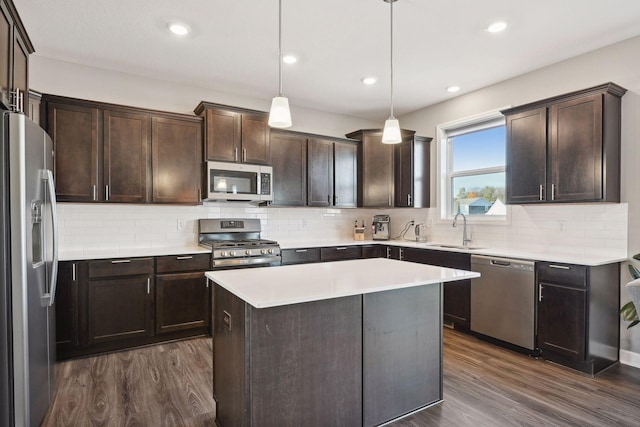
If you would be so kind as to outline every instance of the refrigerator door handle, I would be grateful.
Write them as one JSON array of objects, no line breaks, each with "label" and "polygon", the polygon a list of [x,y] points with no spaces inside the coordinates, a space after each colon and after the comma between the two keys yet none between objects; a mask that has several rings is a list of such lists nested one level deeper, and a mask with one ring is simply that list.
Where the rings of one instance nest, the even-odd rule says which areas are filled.
[{"label": "refrigerator door handle", "polygon": [[52,219],[52,239],[53,255],[51,277],[51,281],[48,294],[45,294],[45,298],[48,302],[48,306],[53,306],[55,298],[57,283],[58,263],[59,259],[58,252],[58,230],[57,213],[56,196],[53,175],[51,170],[46,169],[42,171],[43,175],[42,179],[47,182],[48,193],[50,200],[50,208]]}]

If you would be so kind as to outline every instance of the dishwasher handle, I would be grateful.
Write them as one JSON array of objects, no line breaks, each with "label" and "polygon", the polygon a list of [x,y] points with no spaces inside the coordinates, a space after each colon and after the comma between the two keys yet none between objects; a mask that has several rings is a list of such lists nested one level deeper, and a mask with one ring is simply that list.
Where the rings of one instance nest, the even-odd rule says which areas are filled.
[{"label": "dishwasher handle", "polygon": [[489,262],[493,265],[503,266],[507,267],[511,265],[511,262],[509,261],[501,260],[497,260],[493,259]]}]

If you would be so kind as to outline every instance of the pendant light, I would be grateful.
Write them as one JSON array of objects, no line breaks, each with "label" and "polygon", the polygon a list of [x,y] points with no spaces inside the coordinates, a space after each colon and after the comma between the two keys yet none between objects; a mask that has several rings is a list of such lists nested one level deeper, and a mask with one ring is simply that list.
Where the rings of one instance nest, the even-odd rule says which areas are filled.
[{"label": "pendant light", "polygon": [[292,125],[291,117],[288,100],[282,93],[282,4],[282,0],[279,0],[279,54],[278,58],[279,68],[279,91],[277,96],[273,97],[268,122],[269,126],[277,128],[286,128]]},{"label": "pendant light", "polygon": [[390,116],[385,122],[382,139],[382,143],[387,144],[396,144],[402,142],[400,128],[398,120],[394,117],[393,110],[393,4],[398,0],[382,0],[390,4],[390,82],[391,80],[390,89],[390,101],[391,106],[390,111]]}]

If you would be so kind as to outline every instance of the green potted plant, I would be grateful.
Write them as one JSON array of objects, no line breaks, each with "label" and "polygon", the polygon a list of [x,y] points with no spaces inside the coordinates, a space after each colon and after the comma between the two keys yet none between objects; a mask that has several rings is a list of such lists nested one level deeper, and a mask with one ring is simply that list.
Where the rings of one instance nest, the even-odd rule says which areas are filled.
[{"label": "green potted plant", "polygon": [[[626,284],[626,287],[632,299],[620,309],[620,315],[623,320],[631,322],[627,327],[627,329],[632,327],[640,323],[637,310],[640,305],[640,270],[634,266],[630,261],[628,267],[631,275],[634,280]],[[640,253],[633,256],[633,260],[640,261]]]}]

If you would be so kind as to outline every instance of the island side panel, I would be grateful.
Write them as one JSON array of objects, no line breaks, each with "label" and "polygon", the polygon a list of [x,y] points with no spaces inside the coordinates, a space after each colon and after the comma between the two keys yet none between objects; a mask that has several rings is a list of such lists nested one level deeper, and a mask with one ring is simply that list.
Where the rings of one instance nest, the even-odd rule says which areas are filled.
[{"label": "island side panel", "polygon": [[363,296],[363,364],[363,384],[364,426],[375,426],[423,407],[442,400],[442,283],[368,294]]},{"label": "island side panel", "polygon": [[251,354],[251,374],[252,426],[361,426],[362,420],[362,296],[354,296],[262,309],[250,308]]},{"label": "island side panel", "polygon": [[[213,317],[213,338],[214,398],[216,402],[216,424],[220,426],[247,427],[249,423],[249,404],[247,368],[249,363],[245,353],[246,341],[245,327],[246,323],[245,302],[217,284],[214,284],[213,301],[214,310]],[[225,322],[225,317],[229,318],[230,322]]]}]

